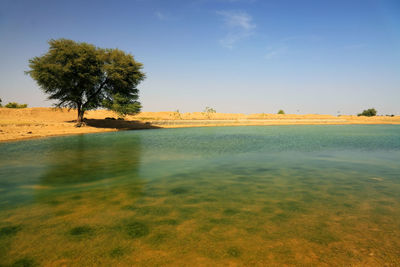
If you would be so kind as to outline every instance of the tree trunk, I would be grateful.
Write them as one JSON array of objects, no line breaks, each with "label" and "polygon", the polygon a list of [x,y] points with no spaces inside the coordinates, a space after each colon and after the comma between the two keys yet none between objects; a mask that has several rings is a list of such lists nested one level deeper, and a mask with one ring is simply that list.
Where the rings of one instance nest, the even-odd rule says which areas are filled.
[{"label": "tree trunk", "polygon": [[76,127],[81,127],[83,125],[84,121],[84,111],[81,106],[78,106],[77,108],[78,114]]}]

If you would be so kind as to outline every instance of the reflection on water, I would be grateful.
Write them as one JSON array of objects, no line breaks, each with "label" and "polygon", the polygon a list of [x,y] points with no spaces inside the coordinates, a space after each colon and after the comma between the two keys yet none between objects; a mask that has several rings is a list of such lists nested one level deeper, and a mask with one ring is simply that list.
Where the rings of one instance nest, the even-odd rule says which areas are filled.
[{"label": "reflection on water", "polygon": [[140,144],[138,135],[130,138],[116,138],[108,143],[93,139],[88,139],[88,136],[81,135],[66,143],[60,142],[52,144],[46,157],[47,169],[45,173],[40,177],[40,184],[44,186],[52,186],[73,185],[95,182],[105,179],[115,178],[119,176],[128,174],[136,176],[139,164],[140,156]]},{"label": "reflection on water", "polygon": [[[55,142],[49,149],[45,160],[47,167],[43,174],[40,176],[38,185],[35,188],[36,201],[50,204],[55,207],[64,202],[70,206],[77,205],[82,209],[87,207],[87,203],[82,205],[82,199],[88,198],[92,201],[98,201],[95,205],[100,205],[104,206],[118,202],[118,200],[113,200],[118,195],[120,197],[128,195],[130,200],[134,201],[140,196],[143,186],[143,181],[139,178],[138,173],[141,149],[139,136],[134,136],[101,141],[95,138],[90,140],[90,136],[80,135],[70,140],[70,142]],[[55,210],[57,214],[57,208]]]},{"label": "reflection on water", "polygon": [[400,204],[398,200],[400,193],[400,126],[275,126],[271,127],[223,127],[140,131],[74,136],[4,144],[0,145],[0,265],[32,266],[37,265],[61,266],[126,265],[263,265],[271,266],[292,265],[307,266],[358,265],[363,266],[396,265],[400,260]]}]

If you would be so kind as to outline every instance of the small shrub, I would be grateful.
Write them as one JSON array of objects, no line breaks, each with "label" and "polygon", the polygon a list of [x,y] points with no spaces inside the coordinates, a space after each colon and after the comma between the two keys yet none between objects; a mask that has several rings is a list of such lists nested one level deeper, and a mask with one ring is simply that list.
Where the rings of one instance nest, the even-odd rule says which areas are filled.
[{"label": "small shrub", "polygon": [[21,104],[14,102],[10,102],[4,106],[7,108],[27,108],[28,105],[26,104]]},{"label": "small shrub", "polygon": [[277,114],[285,114],[284,110],[280,109]]},{"label": "small shrub", "polygon": [[376,116],[377,112],[374,108],[369,109],[365,110],[361,113],[357,115],[359,116],[365,116],[369,117]]}]

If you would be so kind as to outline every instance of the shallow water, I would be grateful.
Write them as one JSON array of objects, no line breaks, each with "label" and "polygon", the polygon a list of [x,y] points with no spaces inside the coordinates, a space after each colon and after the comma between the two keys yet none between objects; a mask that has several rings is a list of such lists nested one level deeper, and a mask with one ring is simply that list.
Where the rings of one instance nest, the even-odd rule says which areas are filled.
[{"label": "shallow water", "polygon": [[42,265],[47,266],[144,265],[186,265],[333,266],[355,265],[362,266],[396,266],[400,260],[400,127],[378,125],[348,126],[286,126],[218,127],[135,131],[62,137],[0,144],[0,266],[29,266]]}]

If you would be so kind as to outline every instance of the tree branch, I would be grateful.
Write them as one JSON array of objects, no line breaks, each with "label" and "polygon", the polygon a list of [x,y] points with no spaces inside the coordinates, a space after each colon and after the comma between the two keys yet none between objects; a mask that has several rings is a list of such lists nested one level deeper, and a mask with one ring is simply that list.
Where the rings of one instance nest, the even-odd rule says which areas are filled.
[{"label": "tree branch", "polygon": [[108,79],[106,78],[102,84],[100,86],[93,94],[88,97],[86,102],[82,105],[82,108],[84,108],[90,101],[93,98],[98,94],[99,94],[102,89],[107,82]]}]

